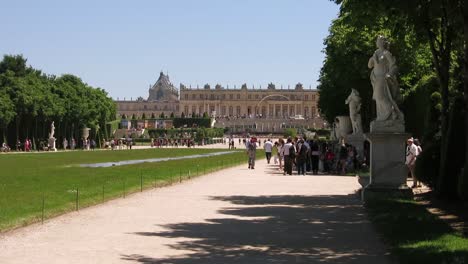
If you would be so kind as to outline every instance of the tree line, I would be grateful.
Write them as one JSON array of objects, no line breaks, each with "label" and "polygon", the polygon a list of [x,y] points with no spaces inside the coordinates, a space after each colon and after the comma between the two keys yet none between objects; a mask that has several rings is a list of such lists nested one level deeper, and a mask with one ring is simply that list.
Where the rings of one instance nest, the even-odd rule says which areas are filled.
[{"label": "tree line", "polygon": [[92,87],[85,83],[78,77],[68,74],[57,77],[53,75],[48,75],[39,70],[26,65],[27,61],[22,55],[5,55],[0,63],[0,137],[12,147],[19,139],[22,143],[27,138],[32,140],[34,149],[38,144],[48,138],[51,122],[55,121],[55,136],[59,144],[63,138],[79,140],[82,128],[87,127],[91,128],[90,138],[95,138],[99,143],[101,138],[108,135],[111,131],[107,131],[106,123],[116,118],[116,105],[104,89]]},{"label": "tree line", "polygon": [[318,90],[320,94],[319,107],[323,116],[330,122],[338,115],[348,115],[347,106],[343,103],[353,87],[358,90],[362,99],[361,113],[365,130],[369,131],[369,123],[376,116],[372,100],[372,88],[369,78],[370,71],[367,67],[367,61],[376,49],[375,44],[377,35],[385,35],[391,42],[390,50],[397,59],[402,97],[400,104],[405,115],[406,131],[423,140],[424,149],[416,164],[416,175],[432,187],[440,197],[451,198],[468,198],[468,117],[466,113],[468,109],[467,34],[467,8],[463,0],[400,0],[386,1],[364,0],[332,0],[341,6],[338,18],[333,21],[328,36],[324,41],[326,57],[320,73]]}]

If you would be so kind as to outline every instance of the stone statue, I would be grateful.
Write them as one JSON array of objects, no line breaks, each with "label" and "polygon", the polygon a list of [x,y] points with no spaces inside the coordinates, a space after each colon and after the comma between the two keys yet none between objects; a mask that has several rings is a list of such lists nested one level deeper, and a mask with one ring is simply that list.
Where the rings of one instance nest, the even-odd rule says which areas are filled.
[{"label": "stone statue", "polygon": [[51,130],[49,136],[48,142],[48,146],[50,151],[56,151],[56,139],[54,137],[55,130],[54,121],[52,121],[51,126]]},{"label": "stone statue", "polygon": [[349,105],[349,109],[351,122],[352,126],[353,134],[362,134],[362,123],[360,111],[361,107],[361,99],[357,90],[353,89],[352,89],[351,93],[346,100],[345,103]]},{"label": "stone statue", "polygon": [[374,55],[369,59],[368,66],[372,71],[370,77],[373,88],[373,98],[376,102],[376,107],[377,117],[375,121],[399,120],[403,120],[404,118],[396,103],[400,98],[399,85],[397,79],[397,68],[396,61],[392,54],[387,50],[388,42],[384,36],[378,36],[376,44],[378,48],[374,53]]},{"label": "stone statue", "polygon": [[51,132],[50,130],[49,138],[54,138],[54,136],[55,130],[54,121],[52,121],[51,126]]}]

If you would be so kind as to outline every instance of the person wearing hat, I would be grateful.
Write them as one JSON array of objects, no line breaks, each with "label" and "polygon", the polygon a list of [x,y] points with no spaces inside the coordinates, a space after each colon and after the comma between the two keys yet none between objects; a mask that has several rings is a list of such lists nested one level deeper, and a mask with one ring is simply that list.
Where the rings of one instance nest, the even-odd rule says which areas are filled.
[{"label": "person wearing hat", "polygon": [[418,186],[418,182],[415,176],[414,171],[416,159],[418,152],[417,146],[414,144],[414,140],[412,137],[407,140],[406,157],[406,159],[405,163],[410,171],[413,182],[412,188],[416,188]]}]

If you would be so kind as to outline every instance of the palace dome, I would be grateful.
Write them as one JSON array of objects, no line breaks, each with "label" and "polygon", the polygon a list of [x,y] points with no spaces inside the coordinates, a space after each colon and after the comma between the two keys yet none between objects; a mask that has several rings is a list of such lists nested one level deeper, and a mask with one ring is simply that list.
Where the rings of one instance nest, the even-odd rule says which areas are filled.
[{"label": "palace dome", "polygon": [[179,94],[179,93],[172,83],[171,83],[168,75],[164,75],[164,73],[160,71],[160,75],[157,81],[149,90],[149,94],[148,101],[171,101],[178,100]]}]

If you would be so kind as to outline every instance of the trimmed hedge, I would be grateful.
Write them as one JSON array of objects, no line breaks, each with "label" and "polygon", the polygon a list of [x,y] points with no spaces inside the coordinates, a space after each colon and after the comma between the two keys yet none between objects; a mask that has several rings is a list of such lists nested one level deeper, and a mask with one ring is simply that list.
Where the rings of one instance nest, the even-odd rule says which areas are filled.
[{"label": "trimmed hedge", "polygon": [[200,140],[204,138],[219,138],[224,136],[224,128],[179,128],[175,129],[173,128],[171,129],[148,129],[148,133],[151,138],[167,137],[168,138],[181,138],[186,133],[197,140]]},{"label": "trimmed hedge", "polygon": [[175,128],[179,128],[186,127],[188,128],[193,127],[200,127],[209,128],[211,125],[211,119],[209,118],[185,118],[181,117],[179,118],[174,118],[173,120],[173,124]]}]

